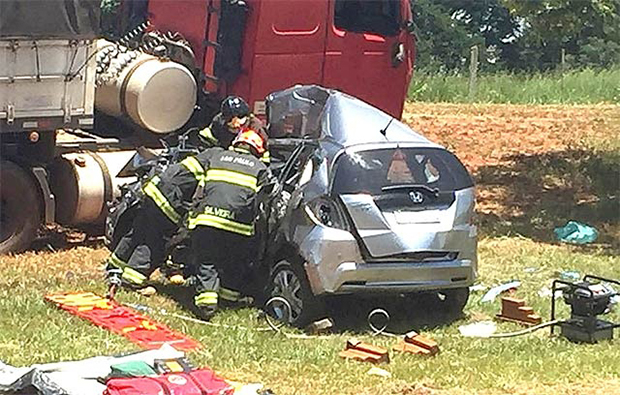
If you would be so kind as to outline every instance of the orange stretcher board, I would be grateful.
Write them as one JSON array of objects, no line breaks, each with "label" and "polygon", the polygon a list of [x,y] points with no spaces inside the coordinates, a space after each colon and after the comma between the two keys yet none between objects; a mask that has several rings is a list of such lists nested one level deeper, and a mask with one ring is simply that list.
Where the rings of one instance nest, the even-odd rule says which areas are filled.
[{"label": "orange stretcher board", "polygon": [[201,343],[179,332],[173,331],[166,326],[156,322],[130,308],[121,305],[112,300],[107,299],[90,292],[68,292],[46,295],[45,300],[70,313],[87,320],[96,325],[121,335],[143,348],[148,349],[158,349],[166,342],[178,350],[185,351],[201,348]]}]

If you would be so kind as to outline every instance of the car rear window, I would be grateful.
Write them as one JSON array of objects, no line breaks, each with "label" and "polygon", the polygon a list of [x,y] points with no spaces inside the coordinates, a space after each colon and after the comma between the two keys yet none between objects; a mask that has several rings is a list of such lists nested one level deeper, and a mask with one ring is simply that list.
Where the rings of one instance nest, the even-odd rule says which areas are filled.
[{"label": "car rear window", "polygon": [[402,185],[420,185],[441,191],[455,191],[473,186],[473,180],[459,160],[452,154],[444,149],[434,148],[388,148],[346,153],[339,157],[336,164],[336,171],[333,186],[333,193],[340,194],[367,193],[377,195],[385,191],[386,187]]}]

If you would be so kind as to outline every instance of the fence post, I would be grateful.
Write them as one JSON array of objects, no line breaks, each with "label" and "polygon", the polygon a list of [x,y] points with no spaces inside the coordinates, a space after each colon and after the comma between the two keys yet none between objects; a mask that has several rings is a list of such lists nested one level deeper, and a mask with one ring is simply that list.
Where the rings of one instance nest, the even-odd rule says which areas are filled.
[{"label": "fence post", "polygon": [[563,75],[566,71],[566,52],[565,48],[562,48],[561,51],[561,71]]},{"label": "fence post", "polygon": [[475,45],[470,48],[470,68],[469,91],[469,101],[473,102],[475,98],[477,86],[477,75],[479,59],[479,49],[477,45]]}]

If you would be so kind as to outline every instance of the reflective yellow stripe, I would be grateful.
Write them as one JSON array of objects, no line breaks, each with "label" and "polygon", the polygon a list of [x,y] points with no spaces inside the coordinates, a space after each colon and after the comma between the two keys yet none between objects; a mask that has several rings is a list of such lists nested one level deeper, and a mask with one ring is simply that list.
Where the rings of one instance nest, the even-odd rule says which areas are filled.
[{"label": "reflective yellow stripe", "polygon": [[112,265],[120,269],[124,268],[128,264],[119,258],[113,253],[112,253],[108,259],[108,262]]},{"label": "reflective yellow stripe", "polygon": [[198,160],[194,157],[188,157],[182,161],[181,164],[189,170],[200,183],[203,180],[205,172],[203,167]]},{"label": "reflective yellow stripe", "polygon": [[251,189],[256,192],[258,190],[257,185],[257,177],[238,172],[228,170],[216,169],[209,169],[206,173],[205,182],[214,181],[219,181],[228,183],[244,187]]},{"label": "reflective yellow stripe", "polygon": [[134,284],[139,285],[143,284],[146,281],[147,277],[135,270],[128,266],[128,264],[119,258],[113,253],[108,259],[109,263],[123,271],[121,277],[123,279]]},{"label": "reflective yellow stripe", "polygon": [[264,163],[270,163],[270,153],[269,151],[265,151],[261,157],[260,160],[261,161]]},{"label": "reflective yellow stripe", "polygon": [[217,304],[218,302],[218,297],[216,296],[203,296],[199,298],[195,298],[195,303],[198,304]]},{"label": "reflective yellow stripe", "polygon": [[211,127],[206,127],[199,132],[199,135],[205,139],[209,142],[217,146],[218,142],[218,141],[213,134],[210,128]]},{"label": "reflective yellow stripe", "polygon": [[194,300],[196,305],[216,305],[218,301],[218,294],[215,292],[210,291],[206,291],[199,294],[195,296]]},{"label": "reflective yellow stripe", "polygon": [[213,296],[207,296],[201,295],[200,297],[196,297],[195,299],[195,303],[198,304],[217,304],[218,300],[218,296],[217,295]]},{"label": "reflective yellow stripe", "polygon": [[232,146],[231,145],[228,149],[228,150],[242,153],[252,155],[252,153],[248,150],[243,148]]},{"label": "reflective yellow stripe", "polygon": [[240,298],[240,293],[236,291],[225,288],[220,288],[219,292],[222,299],[230,301],[238,301]]},{"label": "reflective yellow stripe", "polygon": [[123,267],[123,273],[121,277],[126,280],[135,284],[139,285],[143,284],[147,277],[143,275],[137,271],[129,267],[125,267],[124,269]]},{"label": "reflective yellow stripe", "polygon": [[208,214],[199,214],[189,219],[188,229],[193,229],[197,226],[201,225],[208,226],[248,236],[252,236],[254,233],[254,226],[245,224]]},{"label": "reflective yellow stripe", "polygon": [[181,217],[174,209],[171,205],[166,198],[156,186],[160,180],[158,176],[155,176],[151,181],[147,182],[143,189],[144,193],[153,199],[156,204],[162,211],[172,222],[177,223],[180,221]]}]

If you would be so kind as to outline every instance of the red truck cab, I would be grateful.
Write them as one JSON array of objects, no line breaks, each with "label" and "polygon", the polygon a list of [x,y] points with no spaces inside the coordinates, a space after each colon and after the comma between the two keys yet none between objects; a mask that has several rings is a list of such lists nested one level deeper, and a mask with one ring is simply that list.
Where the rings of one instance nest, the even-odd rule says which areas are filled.
[{"label": "red truck cab", "polygon": [[[337,89],[358,97],[400,119],[412,73],[415,54],[415,43],[407,28],[412,18],[409,0],[244,0],[148,0],[149,19],[156,29],[163,31],[178,31],[189,41],[196,56],[197,64],[203,75],[203,91],[222,97],[232,94],[243,96],[258,115],[264,112],[264,97],[271,92],[297,84],[316,84]],[[229,63],[223,71],[222,60]]]}]

